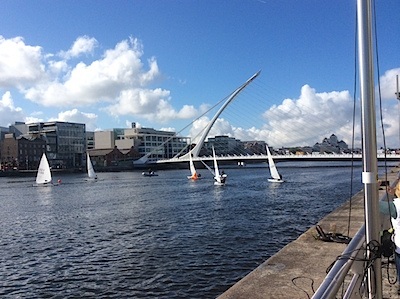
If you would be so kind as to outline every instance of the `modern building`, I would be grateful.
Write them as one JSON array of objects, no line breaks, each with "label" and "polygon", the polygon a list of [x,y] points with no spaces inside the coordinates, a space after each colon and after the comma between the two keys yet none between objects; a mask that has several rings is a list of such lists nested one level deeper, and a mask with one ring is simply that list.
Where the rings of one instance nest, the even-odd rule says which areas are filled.
[{"label": "modern building", "polygon": [[210,137],[204,144],[204,149],[205,149],[207,153],[205,154],[209,155],[212,154],[212,148],[213,146],[216,154],[217,155],[226,155],[230,154],[237,155],[245,154],[245,151],[243,143],[239,140],[232,137],[226,136],[216,136],[214,137]]},{"label": "modern building", "polygon": [[95,148],[94,133],[89,131],[90,132],[86,132],[86,149],[89,150],[90,150]]},{"label": "modern building", "polygon": [[111,131],[104,131],[94,132],[94,137],[95,149],[111,149],[115,146],[120,150],[125,150],[133,148],[136,149],[140,156],[143,156],[149,154],[151,159],[162,159],[171,158],[187,148],[190,138],[177,136],[175,132],[156,130],[152,128],[142,128],[136,127],[136,123],[132,123],[132,128],[122,129],[114,129]]},{"label": "modern building", "polygon": [[18,137],[22,135],[27,135],[28,133],[28,127],[26,123],[25,125],[25,122],[16,121],[13,125],[10,125],[8,129],[9,133],[12,133],[16,136],[14,137]]},{"label": "modern building", "polygon": [[6,133],[7,134],[9,133],[9,129],[5,127],[0,127],[0,141],[4,139]]},{"label": "modern building", "polygon": [[256,154],[258,155],[263,154],[265,155],[266,153],[266,143],[263,141],[244,141],[243,144],[244,148],[246,153],[251,155]]},{"label": "modern building", "polygon": [[29,124],[27,124],[28,128],[28,135],[34,137],[42,137],[46,142],[46,149],[47,157],[52,167],[57,168],[73,168],[82,167],[84,164],[84,155],[86,151],[86,145],[85,124],[65,122],[44,122]]}]

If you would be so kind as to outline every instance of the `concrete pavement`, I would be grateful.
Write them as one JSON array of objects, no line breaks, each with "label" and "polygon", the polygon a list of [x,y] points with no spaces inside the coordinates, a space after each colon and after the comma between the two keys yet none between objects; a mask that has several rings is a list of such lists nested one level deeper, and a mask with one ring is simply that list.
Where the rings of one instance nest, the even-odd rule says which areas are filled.
[{"label": "concrete pavement", "polygon": [[[344,250],[347,244],[330,242],[324,242],[316,238],[317,232],[314,225],[294,241],[290,243],[255,269],[218,297],[218,299],[250,299],[277,299],[284,298],[292,299],[311,298],[314,293],[325,278],[327,269]],[[325,232],[332,231],[336,226],[336,232],[347,236],[350,201],[338,208],[318,222]],[[362,190],[351,199],[351,208],[350,237],[354,236],[364,223],[364,194]],[[389,264],[389,268],[383,267],[382,271],[383,277],[383,298],[400,298],[397,294],[398,283],[392,284],[396,278],[396,272],[394,264]],[[391,185],[397,178],[398,168],[393,168],[388,175],[388,179]],[[386,193],[383,187],[379,192],[380,199]],[[383,259],[381,264],[385,264],[386,259]]]}]

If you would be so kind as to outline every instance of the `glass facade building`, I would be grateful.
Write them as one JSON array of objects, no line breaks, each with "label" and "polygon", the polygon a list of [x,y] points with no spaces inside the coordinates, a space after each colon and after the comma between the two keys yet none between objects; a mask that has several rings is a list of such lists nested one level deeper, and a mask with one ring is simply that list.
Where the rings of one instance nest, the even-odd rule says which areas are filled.
[{"label": "glass facade building", "polygon": [[46,140],[46,152],[50,163],[53,168],[71,168],[82,167],[84,164],[84,156],[86,149],[86,132],[85,124],[62,122],[42,122],[40,123],[28,124],[28,134],[34,136],[40,136]]}]

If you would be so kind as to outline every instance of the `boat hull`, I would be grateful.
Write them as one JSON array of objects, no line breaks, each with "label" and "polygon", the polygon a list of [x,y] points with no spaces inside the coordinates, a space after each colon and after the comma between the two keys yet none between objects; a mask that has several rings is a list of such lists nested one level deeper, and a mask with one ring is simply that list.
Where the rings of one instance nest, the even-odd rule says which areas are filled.
[{"label": "boat hull", "polygon": [[142,175],[147,177],[158,176],[158,174],[154,173],[147,173],[143,172]]},{"label": "boat hull", "polygon": [[270,182],[281,183],[285,182],[281,179],[275,179],[271,178],[267,180]]}]

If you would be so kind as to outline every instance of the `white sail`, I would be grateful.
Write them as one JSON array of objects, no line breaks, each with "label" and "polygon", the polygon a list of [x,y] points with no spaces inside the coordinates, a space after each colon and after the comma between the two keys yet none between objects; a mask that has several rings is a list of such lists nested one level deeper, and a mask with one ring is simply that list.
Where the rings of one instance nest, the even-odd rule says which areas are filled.
[{"label": "white sail", "polygon": [[193,161],[192,156],[193,155],[189,154],[189,166],[191,174],[191,176],[188,176],[188,179],[197,180],[199,177],[196,171],[195,166]]},{"label": "white sail", "polygon": [[46,155],[43,153],[39,166],[36,179],[36,183],[39,185],[47,184],[51,183],[52,179],[50,168]]},{"label": "white sail", "polygon": [[204,162],[205,161],[200,160],[201,163],[210,171],[213,176],[215,176],[215,173],[213,169]]},{"label": "white sail", "polygon": [[214,175],[215,185],[224,185],[227,175],[223,173],[221,174],[220,175],[218,165],[215,153],[214,147],[212,147],[214,162]]},{"label": "white sail", "polygon": [[272,179],[269,179],[269,181],[274,182],[283,182],[281,177],[280,174],[279,174],[273,159],[268,146],[267,144],[266,148],[268,157],[268,161],[270,172]]},{"label": "white sail", "polygon": [[97,179],[97,176],[95,172],[92,164],[91,161],[89,154],[88,152],[87,155],[87,164],[88,178],[91,179]]},{"label": "white sail", "polygon": [[212,147],[213,155],[214,162],[214,166],[215,178],[218,179],[220,177],[218,165],[216,158],[215,153],[214,147]]}]

